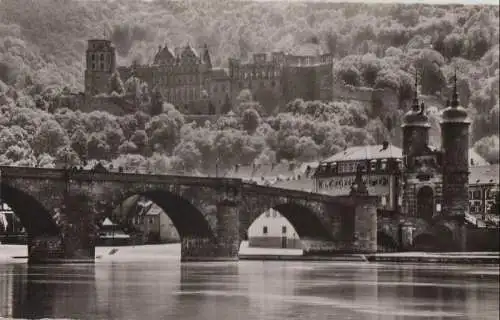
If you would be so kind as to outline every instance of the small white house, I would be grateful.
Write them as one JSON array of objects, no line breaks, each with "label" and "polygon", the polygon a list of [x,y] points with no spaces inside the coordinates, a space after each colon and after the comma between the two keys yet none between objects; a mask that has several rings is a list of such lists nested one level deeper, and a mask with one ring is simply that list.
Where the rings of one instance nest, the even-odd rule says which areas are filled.
[{"label": "small white house", "polygon": [[277,211],[272,209],[269,209],[255,220],[249,228],[248,233],[249,247],[278,248],[282,248],[301,249],[301,244],[300,239],[291,223]]}]

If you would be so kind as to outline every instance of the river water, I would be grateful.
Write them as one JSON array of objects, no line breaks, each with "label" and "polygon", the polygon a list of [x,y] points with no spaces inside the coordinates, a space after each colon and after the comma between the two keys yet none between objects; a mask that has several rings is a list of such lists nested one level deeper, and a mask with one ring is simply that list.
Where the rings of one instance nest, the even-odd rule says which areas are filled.
[{"label": "river water", "polygon": [[197,319],[210,320],[333,319],[498,319],[499,307],[499,266],[404,265],[390,264],[274,261],[245,261],[225,263],[179,263],[178,258],[142,257],[136,259],[132,257],[120,260],[98,259],[94,265],[27,266],[24,262],[7,261],[0,263],[0,316],[6,318],[127,319]]}]

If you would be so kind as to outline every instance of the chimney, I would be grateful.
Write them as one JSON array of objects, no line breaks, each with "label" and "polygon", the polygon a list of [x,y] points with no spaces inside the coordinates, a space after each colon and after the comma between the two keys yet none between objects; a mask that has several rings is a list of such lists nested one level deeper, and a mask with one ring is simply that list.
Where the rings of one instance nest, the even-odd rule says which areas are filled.
[{"label": "chimney", "polygon": [[387,141],[383,141],[382,145],[382,149],[379,151],[382,151],[388,149],[389,145],[389,142]]}]

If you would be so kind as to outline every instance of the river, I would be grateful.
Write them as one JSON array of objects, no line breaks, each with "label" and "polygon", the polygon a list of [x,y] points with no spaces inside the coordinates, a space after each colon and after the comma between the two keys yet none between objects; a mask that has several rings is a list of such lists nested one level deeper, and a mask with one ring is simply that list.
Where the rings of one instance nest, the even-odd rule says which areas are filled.
[{"label": "river", "polygon": [[100,256],[93,265],[28,266],[24,261],[0,261],[0,316],[5,318],[94,319],[144,319],[263,320],[286,319],[399,319],[499,319],[499,266],[430,265],[319,262],[279,261],[245,261],[225,263],[180,263],[178,257],[155,255],[116,254],[116,257]]}]

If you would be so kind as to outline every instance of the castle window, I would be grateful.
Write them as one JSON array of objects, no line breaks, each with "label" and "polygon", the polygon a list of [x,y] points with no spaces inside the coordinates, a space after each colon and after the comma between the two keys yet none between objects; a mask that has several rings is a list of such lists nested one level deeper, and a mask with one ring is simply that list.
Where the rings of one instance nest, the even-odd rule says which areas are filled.
[{"label": "castle window", "polygon": [[100,55],[100,60],[103,61],[104,61],[104,55],[102,52]]},{"label": "castle window", "polygon": [[101,62],[100,67],[100,69],[104,71],[105,67],[104,68],[104,64],[105,63]]},{"label": "castle window", "polygon": [[96,59],[95,54],[91,54],[91,60],[94,61]]},{"label": "castle window", "polygon": [[268,227],[267,226],[263,226],[263,233],[265,236],[268,232]]},{"label": "castle window", "polygon": [[96,69],[96,65],[93,61],[92,66],[92,70],[95,70]]},{"label": "castle window", "polygon": [[282,234],[286,234],[287,230],[287,227],[286,226],[282,226]]}]

